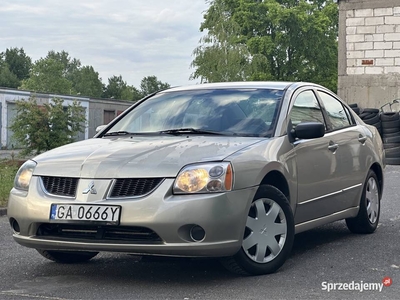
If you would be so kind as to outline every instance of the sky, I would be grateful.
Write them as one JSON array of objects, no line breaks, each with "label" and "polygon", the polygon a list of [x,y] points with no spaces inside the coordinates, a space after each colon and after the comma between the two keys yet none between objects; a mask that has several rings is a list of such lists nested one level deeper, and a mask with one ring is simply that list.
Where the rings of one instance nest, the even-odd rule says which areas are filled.
[{"label": "sky", "polygon": [[199,83],[199,80],[189,80],[189,75],[195,71],[189,67],[193,59],[192,52],[199,43],[199,39],[204,35],[199,29],[208,6],[205,0],[69,0],[62,1],[47,0],[2,0],[0,7],[0,52],[16,47],[24,49],[26,54],[34,61],[46,56],[49,50],[68,52],[71,58],[78,58],[83,65],[91,65],[98,72],[104,83],[108,83],[108,78],[114,75],[121,76],[128,84],[139,88],[142,77],[155,75],[160,80],[174,86]]}]

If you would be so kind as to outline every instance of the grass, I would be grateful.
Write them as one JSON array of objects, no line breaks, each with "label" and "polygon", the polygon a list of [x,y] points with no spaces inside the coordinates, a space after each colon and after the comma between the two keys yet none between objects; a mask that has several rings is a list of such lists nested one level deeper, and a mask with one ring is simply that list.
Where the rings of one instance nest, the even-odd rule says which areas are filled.
[{"label": "grass", "polygon": [[7,206],[8,199],[10,190],[12,189],[15,175],[17,171],[20,166],[24,161],[23,160],[11,159],[4,159],[0,160],[0,207],[4,207]]}]

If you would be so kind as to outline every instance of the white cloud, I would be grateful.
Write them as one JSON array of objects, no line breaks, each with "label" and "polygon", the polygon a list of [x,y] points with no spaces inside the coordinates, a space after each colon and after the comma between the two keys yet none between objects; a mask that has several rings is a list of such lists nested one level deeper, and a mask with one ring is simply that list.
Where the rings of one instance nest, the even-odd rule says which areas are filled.
[{"label": "white cloud", "polygon": [[13,47],[23,47],[26,53],[35,60],[45,56],[49,50],[61,51],[65,49],[72,57],[80,59],[83,65],[92,65],[102,78],[104,82],[113,75],[122,75],[123,79],[132,85],[139,86],[140,80],[145,76],[156,75],[159,79],[172,85],[183,85],[189,83],[189,75],[194,71],[189,68],[192,58],[192,51],[198,45],[198,41],[203,34],[198,31],[203,18],[203,14],[207,7],[205,0],[145,0],[121,0],[117,1],[107,0],[73,0],[65,1],[43,0],[3,0],[0,9],[0,29],[2,33],[0,37],[0,51]]}]

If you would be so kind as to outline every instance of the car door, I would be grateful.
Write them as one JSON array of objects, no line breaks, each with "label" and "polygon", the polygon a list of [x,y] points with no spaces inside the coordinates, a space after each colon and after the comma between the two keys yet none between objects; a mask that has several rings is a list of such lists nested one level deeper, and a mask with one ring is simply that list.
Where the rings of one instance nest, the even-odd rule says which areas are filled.
[{"label": "car door", "polygon": [[337,207],[336,203],[340,201],[339,195],[344,183],[337,179],[342,175],[341,170],[336,138],[335,134],[329,134],[330,126],[326,121],[326,117],[316,95],[316,91],[309,89],[297,91],[293,96],[291,108],[289,112],[289,117],[293,126],[303,122],[320,122],[324,124],[328,133],[324,137],[313,139],[297,139],[293,144],[296,158],[298,191],[297,200],[297,205],[295,215],[295,223],[298,224],[328,215],[334,212]]},{"label": "car door", "polygon": [[366,163],[368,154],[368,150],[365,144],[367,140],[365,132],[360,125],[357,125],[347,107],[342,104],[336,97],[326,91],[318,89],[317,94],[325,111],[329,129],[326,136],[330,138],[337,146],[336,154],[339,160],[338,166],[336,170],[337,179],[342,191],[340,195],[340,198],[334,207],[334,212],[341,211],[359,204],[359,199],[361,191],[367,172],[368,167]]}]

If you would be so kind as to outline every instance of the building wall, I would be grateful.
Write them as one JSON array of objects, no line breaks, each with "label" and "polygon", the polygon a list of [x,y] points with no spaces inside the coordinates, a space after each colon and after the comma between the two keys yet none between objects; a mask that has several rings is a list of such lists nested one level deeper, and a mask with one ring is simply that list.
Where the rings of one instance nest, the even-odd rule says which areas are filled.
[{"label": "building wall", "polygon": [[339,0],[339,67],[338,90],[339,96],[349,103],[357,103],[362,107],[373,107],[378,108],[388,102],[400,97],[400,0]]},{"label": "building wall", "polygon": [[34,95],[38,104],[51,103],[52,99],[56,98],[60,98],[64,100],[64,105],[66,106],[70,104],[75,100],[79,101],[81,105],[85,108],[87,121],[85,131],[78,136],[78,140],[83,140],[94,136],[96,127],[104,124],[104,111],[115,111],[115,117],[134,103],[129,101],[124,101],[104,99],[91,99],[87,97],[81,97],[65,95],[45,94],[34,93],[29,91],[15,90],[17,89],[0,88],[0,144],[2,149],[7,148],[8,149],[21,147],[12,138],[13,134],[11,130],[8,128],[16,114],[15,109],[16,107],[15,102],[19,100],[27,100]]},{"label": "building wall", "polygon": [[104,99],[90,99],[89,102],[90,103],[89,108],[89,128],[88,126],[89,137],[93,137],[96,132],[96,128],[101,125],[106,125],[108,122],[104,119],[105,111],[110,112],[114,111],[114,117],[118,116],[121,113],[133,104],[135,102],[128,101],[124,101]]}]

